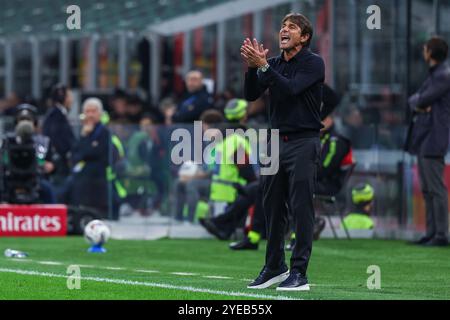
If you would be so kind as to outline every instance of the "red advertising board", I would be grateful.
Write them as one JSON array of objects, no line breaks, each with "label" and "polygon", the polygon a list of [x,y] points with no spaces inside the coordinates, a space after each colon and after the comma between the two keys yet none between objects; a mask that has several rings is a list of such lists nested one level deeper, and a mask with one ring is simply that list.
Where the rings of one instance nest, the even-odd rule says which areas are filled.
[{"label": "red advertising board", "polygon": [[67,207],[63,205],[14,205],[2,204],[0,207],[0,237],[52,237],[65,236],[67,232]]}]

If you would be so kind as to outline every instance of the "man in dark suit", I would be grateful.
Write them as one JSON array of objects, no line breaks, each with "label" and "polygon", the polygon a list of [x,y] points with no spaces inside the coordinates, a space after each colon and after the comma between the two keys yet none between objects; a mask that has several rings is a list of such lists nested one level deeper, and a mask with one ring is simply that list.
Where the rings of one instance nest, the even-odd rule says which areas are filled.
[{"label": "man in dark suit", "polygon": [[73,100],[72,92],[65,86],[57,84],[52,90],[51,97],[54,106],[47,112],[43,125],[43,134],[51,139],[50,141],[55,150],[55,166],[56,166],[54,175],[56,182],[61,181],[69,174],[70,170],[69,160],[70,158],[70,152],[75,142],[75,137],[68,120],[67,115],[71,107]]},{"label": "man in dark suit", "polygon": [[419,91],[409,98],[409,104],[413,112],[413,124],[408,145],[408,152],[418,155],[418,164],[421,186],[426,205],[426,235],[416,242],[416,244],[430,246],[448,246],[448,192],[443,179],[444,175],[445,161],[444,159],[449,147],[450,119],[450,69],[446,61],[448,54],[448,45],[442,38],[434,37],[424,45],[423,53],[426,63],[430,66],[429,75]]}]

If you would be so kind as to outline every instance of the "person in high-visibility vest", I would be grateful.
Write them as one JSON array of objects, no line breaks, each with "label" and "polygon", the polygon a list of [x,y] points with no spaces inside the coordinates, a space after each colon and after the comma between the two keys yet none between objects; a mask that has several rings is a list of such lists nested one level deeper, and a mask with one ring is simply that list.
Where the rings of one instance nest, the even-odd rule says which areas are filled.
[{"label": "person in high-visibility vest", "polygon": [[[181,166],[178,173],[179,177],[175,184],[174,190],[175,196],[175,214],[174,218],[176,222],[182,222],[193,223],[196,217],[196,213],[197,207],[201,200],[209,198],[212,172],[214,168],[212,165],[197,165],[191,161]],[[223,114],[217,110],[210,109],[206,111],[201,115],[200,119],[204,131],[215,128],[224,121]]]},{"label": "person in high-visibility vest", "polygon": [[[250,142],[239,133],[235,132],[229,135],[223,135],[223,140],[218,142],[214,149],[214,157],[209,200],[216,203],[221,203],[225,205],[225,210],[228,205],[234,203],[238,196],[239,191],[246,185],[251,182],[256,180],[256,175],[252,165],[250,163],[250,157],[251,153]],[[224,109],[225,117],[228,122],[226,128],[241,129],[246,130],[245,124],[247,116],[247,109],[248,105],[247,101],[240,99],[232,99],[226,105]],[[200,223],[208,230],[208,224],[204,224],[210,219],[200,219]],[[214,212],[215,216],[223,212]]]},{"label": "person in high-visibility vest", "polygon": [[[215,146],[215,155],[216,161],[221,163],[216,165],[212,178],[210,197],[210,201],[232,203],[237,199],[238,189],[244,186],[250,181],[256,180],[255,172],[249,163],[251,150],[249,141],[243,136],[237,133],[234,133],[228,136],[224,136],[224,139]],[[226,119],[231,123],[236,123],[240,124],[235,128],[240,128],[245,129],[244,124],[246,120],[248,102],[241,99],[232,99],[226,105],[224,111]],[[245,159],[236,159],[241,153]]]},{"label": "person in high-visibility vest", "polygon": [[365,183],[361,183],[352,188],[352,203],[354,207],[347,215],[343,220],[343,224],[347,229],[352,230],[369,230],[374,228],[375,224],[373,220],[370,216],[373,204],[375,193],[374,188],[369,184]]}]

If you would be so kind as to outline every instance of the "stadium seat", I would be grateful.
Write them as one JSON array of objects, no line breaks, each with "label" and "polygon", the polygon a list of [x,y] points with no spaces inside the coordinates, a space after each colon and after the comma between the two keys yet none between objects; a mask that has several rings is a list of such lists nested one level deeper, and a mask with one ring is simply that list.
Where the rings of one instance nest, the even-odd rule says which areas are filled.
[{"label": "stadium seat", "polygon": [[[188,1],[178,1],[171,0],[161,1],[136,0],[95,2],[88,0],[79,0],[75,3],[80,7],[82,14],[82,30],[70,30],[65,27],[65,19],[70,16],[66,11],[68,4],[61,0],[42,0],[39,4],[35,1],[3,0],[2,5],[2,19],[0,19],[0,36],[6,35],[11,38],[19,36],[28,36],[31,31],[33,35],[58,36],[63,34],[79,36],[83,34],[87,35],[96,32],[101,34],[106,33],[113,33],[120,30],[135,31],[140,31],[156,23],[176,18],[184,15],[193,14],[216,5],[232,1],[230,0]],[[21,2],[18,7],[17,1]]]}]

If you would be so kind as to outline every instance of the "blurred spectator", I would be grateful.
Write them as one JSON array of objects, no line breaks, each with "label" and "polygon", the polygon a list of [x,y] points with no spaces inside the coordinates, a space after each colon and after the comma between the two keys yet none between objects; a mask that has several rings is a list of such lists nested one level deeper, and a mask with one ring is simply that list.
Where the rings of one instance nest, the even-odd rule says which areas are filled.
[{"label": "blurred spectator", "polygon": [[317,178],[316,193],[323,195],[327,195],[334,196],[338,194],[342,187],[346,173],[346,168],[354,162],[353,157],[353,153],[350,140],[347,139],[337,133],[334,127],[333,112],[325,117],[322,123],[324,127],[321,131],[320,135],[321,139],[321,148],[322,165],[318,171]]},{"label": "blurred spectator", "polygon": [[96,209],[103,215],[108,212],[108,186],[106,174],[109,163],[111,136],[109,131],[101,122],[101,118],[103,111],[103,106],[101,101],[96,98],[89,98],[83,104],[83,112],[82,117],[83,125],[81,131],[81,138],[74,147],[72,157],[73,166],[72,175],[68,183],[65,198],[68,203],[72,205],[80,205]]},{"label": "blurred spectator", "polygon": [[128,199],[133,207],[147,199],[142,199],[142,186],[144,189],[144,198],[152,193],[153,208],[159,208],[166,190],[166,182],[164,178],[164,174],[167,170],[167,165],[164,159],[164,153],[163,142],[155,125],[154,115],[146,113],[142,117],[140,121],[140,130],[135,132],[128,141],[127,145],[128,155],[127,181],[126,185],[130,195]]},{"label": "blurred spectator", "polygon": [[53,106],[46,114],[43,125],[43,134],[49,137],[51,143],[55,149],[54,165],[56,166],[55,171],[55,178],[57,183],[61,181],[70,173],[70,166],[69,162],[70,158],[70,152],[75,142],[75,137],[67,117],[68,112],[72,106],[73,100],[72,92],[66,86],[58,84],[52,89],[51,98],[53,102]]},{"label": "blurred spectator", "polygon": [[135,95],[132,95],[128,97],[127,101],[126,110],[126,114],[130,123],[133,124],[139,124],[141,117],[143,113],[143,102],[139,96]]},{"label": "blurred spectator", "polygon": [[128,96],[126,92],[120,89],[116,89],[110,103],[111,105],[111,109],[110,116],[112,125],[113,124],[126,124],[130,121],[129,120],[127,116],[127,102]]},{"label": "blurred spectator", "polygon": [[203,83],[203,74],[199,71],[190,71],[186,76],[186,84],[187,94],[179,105],[175,113],[172,118],[173,122],[184,123],[190,123],[199,120],[201,114],[206,110],[212,108],[213,103],[213,99],[207,91],[206,87]]},{"label": "blurred spectator", "polygon": [[[244,186],[256,180],[257,178],[254,168],[250,160],[254,155],[251,150],[251,141],[241,134],[243,133],[235,132],[230,134],[225,131],[228,129],[241,129],[245,131],[247,128],[247,121],[248,101],[241,99],[231,99],[225,107],[224,112],[227,122],[226,126],[221,128],[224,137],[223,141],[218,141],[214,146],[214,156],[212,180],[209,200],[213,203],[213,215],[222,214],[226,209],[226,207],[235,201],[239,192],[242,192]],[[233,159],[232,163],[229,162]]]},{"label": "blurred spectator", "polygon": [[226,88],[224,92],[220,93],[217,94],[215,98],[214,108],[219,110],[222,111],[224,110],[226,105],[229,100],[236,98],[236,95],[233,89],[230,88]]},{"label": "blurred spectator", "polygon": [[7,116],[15,116],[15,115],[17,111],[16,107],[21,103],[23,102],[23,99],[18,95],[14,92],[12,92],[9,96],[4,99],[0,101],[0,110],[2,114],[2,115]]},{"label": "blurred spectator", "polygon": [[351,108],[350,106],[348,113],[345,117],[345,121],[350,127],[354,128],[358,128],[362,126],[363,124],[363,119],[361,114],[359,110],[356,106],[352,106]]},{"label": "blurred spectator", "polygon": [[267,123],[267,111],[266,107],[269,103],[268,99],[268,95],[264,95],[262,96],[256,100],[251,102],[248,102],[248,115],[247,113],[248,121],[247,119],[249,128],[250,127],[254,127],[263,124]]},{"label": "blurred spectator", "polygon": [[397,112],[390,109],[380,109],[381,122],[378,129],[378,143],[381,148],[394,149],[398,149],[403,145],[404,141],[404,131],[402,125],[402,116]]},{"label": "blurred spectator", "polygon": [[[112,219],[117,220],[119,216],[119,211],[120,207],[124,202],[128,194],[126,189],[123,184],[122,178],[126,170],[127,162],[124,145],[121,140],[117,135],[110,131],[111,133],[111,143],[110,164],[107,169],[107,178],[112,194],[111,201],[112,199]],[[101,117],[101,123],[106,126],[109,124],[110,119],[109,114],[104,110]],[[82,118],[84,118],[83,114]]]},{"label": "blurred spectator", "polygon": [[375,127],[368,125],[364,125],[364,120],[361,113],[359,109],[354,103],[349,106],[345,106],[343,113],[342,124],[338,131],[342,133],[342,135],[352,141],[352,145],[357,149],[368,149],[372,147],[375,143]]},{"label": "blurred spectator", "polygon": [[342,228],[344,224],[346,228],[350,230],[369,230],[374,228],[375,224],[372,218],[370,217],[373,206],[373,204],[375,193],[373,188],[370,184],[362,183],[357,185],[352,188],[352,205],[353,207],[344,219],[342,223]]},{"label": "blurred spectator", "polygon": [[[195,215],[198,203],[201,198],[209,199],[211,180],[215,166],[205,164],[213,162],[210,159],[206,159],[204,166],[198,166],[193,163],[188,163],[181,167],[179,173],[179,179],[175,186],[175,196],[176,206],[175,219],[178,221],[183,221],[184,219],[185,208],[187,207],[187,218],[188,222],[193,222],[195,218]],[[201,119],[204,133],[206,131],[213,136],[221,133],[217,126],[224,122],[224,116],[218,110],[209,110],[201,115]]]},{"label": "blurred spectator", "polygon": [[160,130],[159,126],[155,125],[156,120],[154,116],[150,114],[148,114],[143,117],[143,121],[141,121],[141,130],[146,133],[147,142],[143,150],[141,146],[141,153],[146,160],[150,168],[150,179],[153,183],[155,188],[153,193],[152,202],[153,208],[158,209],[160,207],[167,190],[168,186],[166,175],[169,173],[168,165],[169,161],[165,158],[168,154],[166,147],[167,138],[164,130]]},{"label": "blurred spectator", "polygon": [[159,110],[162,114],[164,118],[164,124],[168,126],[173,125],[172,118],[176,111],[177,107],[173,99],[169,98],[164,98],[161,102],[159,106]]}]

